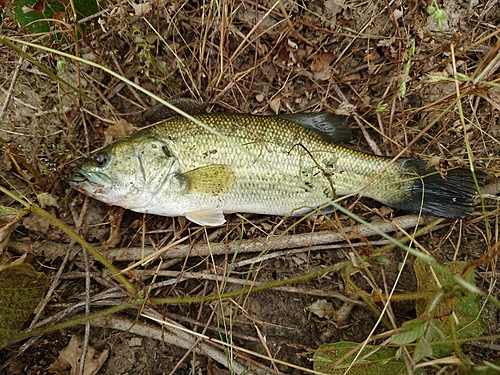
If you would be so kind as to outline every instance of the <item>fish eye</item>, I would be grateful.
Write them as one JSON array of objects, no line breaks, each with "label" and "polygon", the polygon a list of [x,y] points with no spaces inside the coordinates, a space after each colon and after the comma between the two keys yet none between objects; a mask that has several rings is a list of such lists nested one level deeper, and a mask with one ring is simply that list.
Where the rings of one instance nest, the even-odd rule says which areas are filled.
[{"label": "fish eye", "polygon": [[106,166],[109,160],[108,154],[103,152],[99,153],[97,153],[94,157],[94,161],[97,166],[102,167]]}]

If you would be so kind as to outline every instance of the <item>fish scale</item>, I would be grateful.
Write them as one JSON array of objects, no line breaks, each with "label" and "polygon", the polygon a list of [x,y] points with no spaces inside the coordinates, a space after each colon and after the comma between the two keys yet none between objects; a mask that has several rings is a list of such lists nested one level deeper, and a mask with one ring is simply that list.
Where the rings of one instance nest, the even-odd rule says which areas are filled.
[{"label": "fish scale", "polygon": [[[151,132],[161,138],[170,137],[172,150],[182,162],[183,170],[192,170],[204,164],[213,164],[232,165],[235,175],[234,181],[231,189],[219,197],[225,204],[225,212],[247,211],[250,209],[269,214],[282,214],[290,212],[294,208],[298,208],[307,205],[306,212],[326,202],[328,198],[317,196],[317,192],[330,188],[328,180],[324,177],[304,148],[319,158],[330,157],[333,152],[337,158],[338,148],[324,142],[317,136],[308,134],[306,128],[275,118],[264,118],[268,122],[263,126],[263,117],[244,117],[236,115],[219,116],[217,124],[213,123],[210,115],[196,117],[201,121],[224,134],[245,149],[248,153],[228,144],[221,143],[219,137],[205,130],[201,131],[195,123],[188,123],[188,129],[183,118],[169,121],[168,126],[152,127]],[[307,191],[291,178],[301,179],[301,170],[315,167],[319,175],[304,182],[309,182],[315,191]],[[266,163],[277,166],[276,170],[269,167]],[[304,141],[301,148],[298,143],[300,139]],[[328,151],[313,151],[323,149]],[[286,130],[283,125],[288,125]],[[203,138],[203,143],[198,142]],[[196,148],[191,147],[194,143]]]},{"label": "fish scale", "polygon": [[[260,182],[276,180],[283,183],[283,173],[300,179],[302,170],[314,167],[319,174],[319,169],[309,154],[310,153],[323,169],[324,165],[321,160],[337,159],[339,163],[338,168],[351,172],[350,177],[336,179],[335,188],[345,194],[352,193],[353,189],[360,190],[376,173],[376,169],[380,169],[387,164],[386,160],[361,154],[364,158],[356,158],[356,152],[324,141],[319,137],[299,125],[271,117],[246,117],[239,115],[230,115],[219,116],[217,124],[209,122],[211,115],[197,116],[200,121],[224,134],[248,151],[250,155],[231,145],[223,144],[217,136],[205,130],[201,130],[196,124],[189,122],[186,129],[186,121],[182,118],[169,121],[167,126],[159,126],[151,128],[151,132],[162,138],[171,137],[173,149],[186,170],[197,168],[203,163],[210,164],[230,164],[237,163],[235,171],[242,180],[260,178]],[[321,174],[314,179],[323,188],[329,187],[329,181]],[[270,189],[260,184],[270,194],[283,194],[280,190]],[[291,181],[292,193],[297,193],[297,184]],[[275,166],[277,171],[269,168],[263,161]],[[196,143],[196,152],[189,146]],[[200,159],[200,154],[211,154]],[[366,176],[365,181],[360,180],[361,176]],[[209,153],[215,149],[217,153]]]},{"label": "fish scale", "polygon": [[[476,190],[470,170],[460,168],[447,171],[445,179],[434,167],[428,168],[425,161],[410,158],[392,159],[363,153],[338,145],[332,141],[345,140],[345,125],[338,117],[327,113],[278,116],[260,116],[241,114],[204,114],[193,117],[230,139],[231,143],[182,116],[168,120],[128,136],[93,154],[78,170],[80,177],[71,184],[78,190],[105,202],[138,211],[168,216],[185,216],[196,223],[206,225],[221,225],[225,220],[223,214],[234,212],[280,215],[302,215],[328,202],[337,196],[354,195],[369,197],[393,207],[453,218],[465,218],[473,212]],[[478,171],[476,176],[483,179]]]}]

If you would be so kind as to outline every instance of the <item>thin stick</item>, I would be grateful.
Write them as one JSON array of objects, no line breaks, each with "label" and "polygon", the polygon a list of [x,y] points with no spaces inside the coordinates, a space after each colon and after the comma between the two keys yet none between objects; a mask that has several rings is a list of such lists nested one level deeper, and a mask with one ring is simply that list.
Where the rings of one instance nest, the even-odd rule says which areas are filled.
[{"label": "thin stick", "polygon": [[[306,248],[312,246],[332,244],[350,239],[366,238],[370,236],[377,235],[375,231],[363,225],[358,225],[351,228],[345,228],[346,236],[341,233],[336,233],[328,231],[281,236],[271,236],[260,238],[244,240],[239,243],[222,244],[218,243],[187,245],[179,244],[162,253],[162,258],[183,258],[187,256],[194,256],[205,257],[211,254],[214,255],[233,254],[236,250],[239,253],[248,253],[261,252],[265,249],[283,250],[288,249]],[[395,231],[399,228],[408,229],[423,223],[423,220],[416,215],[406,215],[394,219],[392,221],[381,221],[372,224],[380,231],[386,233],[390,233]],[[106,252],[106,258],[110,261],[127,261],[140,259],[141,248],[130,247],[111,250]],[[152,247],[144,248],[144,255],[148,258],[152,258],[155,251]]]}]

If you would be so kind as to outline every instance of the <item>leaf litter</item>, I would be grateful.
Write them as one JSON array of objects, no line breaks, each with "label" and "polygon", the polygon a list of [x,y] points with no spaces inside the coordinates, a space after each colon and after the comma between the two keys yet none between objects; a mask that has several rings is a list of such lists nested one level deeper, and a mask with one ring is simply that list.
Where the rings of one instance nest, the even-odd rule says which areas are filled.
[{"label": "leaf litter", "polygon": [[[70,190],[65,179],[74,166],[71,161],[143,125],[142,113],[155,102],[97,69],[60,58],[53,54],[30,50],[36,61],[18,64],[19,56],[3,47],[0,71],[5,82],[14,83],[11,101],[1,114],[0,136],[11,148],[2,147],[2,187],[40,204],[71,227],[80,215],[79,233],[96,246],[117,247],[103,251],[121,269],[127,269],[131,261],[142,264],[127,271],[125,275],[152,298],[188,297],[241,290],[241,284],[223,281],[237,278],[259,286],[315,272],[350,261],[357,272],[333,271],[311,279],[297,281],[295,292],[279,288],[201,304],[147,305],[148,309],[181,325],[266,356],[257,360],[252,372],[268,371],[271,356],[289,364],[277,366],[281,372],[291,373],[294,366],[312,369],[312,360],[320,354],[331,361],[328,344],[344,340],[359,344],[368,339],[384,304],[370,303],[372,295],[381,296],[394,285],[397,293],[391,307],[392,326],[376,328],[375,336],[419,317],[414,294],[425,290],[401,250],[385,249],[382,260],[377,251],[388,243],[339,213],[305,220],[230,215],[228,228],[212,229],[204,233],[183,220],[114,212],[101,203],[81,197]],[[260,114],[328,110],[353,116],[351,123],[356,136],[350,146],[359,150],[376,149],[392,157],[413,141],[404,155],[429,159],[434,166],[445,160],[453,166],[468,164],[464,136],[469,140],[475,165],[494,174],[499,166],[500,145],[496,140],[500,131],[498,111],[498,69],[489,69],[474,86],[464,79],[457,86],[469,100],[462,103],[467,127],[462,126],[456,106],[456,73],[475,78],[484,70],[496,42],[491,26],[499,23],[500,11],[487,2],[478,2],[474,10],[449,1],[439,5],[448,15],[441,25],[427,13],[426,3],[413,8],[397,3],[387,10],[383,3],[332,1],[309,3],[308,8],[297,2],[228,2],[173,2],[165,5],[148,2],[133,6],[103,2],[101,16],[90,21],[76,53],[74,34],[63,48],[116,70],[162,97],[190,97],[206,101],[209,111],[241,111]],[[18,223],[3,225],[5,246],[11,256],[29,253],[36,269],[53,277],[68,250],[75,254],[72,263],[63,269],[57,296],[50,300],[42,313],[44,318],[82,313],[85,299],[84,265],[81,249],[73,245],[65,233],[32,213]],[[110,354],[99,373],[113,374],[149,372],[153,374],[195,368],[219,371],[208,356],[185,350],[171,345],[155,333],[140,345],[127,345],[142,335],[139,329],[122,334],[96,323],[89,331],[91,346]],[[416,237],[418,248],[428,250],[442,263],[453,260],[474,261],[494,247],[498,209],[495,201],[486,201],[485,220],[478,215],[463,223],[444,222]],[[17,342],[0,352],[0,363],[12,363],[19,373],[46,371],[81,326],[43,335],[54,347],[49,352],[39,339],[16,360]],[[107,301],[111,305],[126,301],[127,296],[113,288],[109,272],[91,258],[90,310],[98,312]],[[391,215],[397,224],[404,214],[353,196],[341,203],[381,229]],[[495,256],[476,267],[474,274],[478,287],[497,296]],[[486,348],[473,341],[462,345],[462,354],[478,363],[498,358],[498,343],[489,339]],[[485,335],[497,336],[500,329],[496,310],[487,304],[481,315],[486,322]],[[348,303],[335,298],[335,292],[366,304],[353,306],[345,320],[330,319]],[[404,242],[405,232],[425,223],[415,216],[411,225],[386,230]],[[7,16],[3,26],[4,35],[30,35]],[[40,70],[36,60],[84,93],[76,93]],[[360,365],[384,363],[395,354],[388,349],[382,356],[358,361]],[[139,262],[164,247],[162,261]],[[117,318],[132,325],[137,312],[128,311]],[[11,198],[1,195],[0,205],[19,210]],[[56,165],[58,174],[41,166],[40,157]],[[278,235],[280,247],[266,249]],[[9,91],[0,91],[0,102],[5,103]],[[54,25],[53,32],[70,33],[59,25]],[[409,369],[404,361],[395,363],[397,369]],[[404,95],[398,94],[402,81],[407,85]],[[412,39],[416,40],[415,53],[409,54]],[[20,69],[15,82],[10,72]],[[337,347],[333,350],[346,354],[348,349]],[[17,156],[33,167],[30,172]],[[198,272],[212,276],[194,278]],[[43,188],[32,171],[38,172]],[[405,346],[412,336],[398,343]],[[310,314],[309,307],[323,316]],[[148,321],[139,322],[145,331]],[[185,242],[170,245],[186,237]],[[449,51],[453,42],[455,55]]]}]

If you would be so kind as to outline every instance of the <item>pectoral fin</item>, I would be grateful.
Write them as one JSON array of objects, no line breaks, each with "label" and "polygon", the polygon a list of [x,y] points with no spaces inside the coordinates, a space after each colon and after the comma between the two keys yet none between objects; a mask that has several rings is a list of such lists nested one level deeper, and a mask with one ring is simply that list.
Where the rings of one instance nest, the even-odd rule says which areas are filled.
[{"label": "pectoral fin", "polygon": [[219,195],[227,191],[234,179],[234,173],[229,166],[216,164],[196,168],[196,169],[184,173],[179,176],[180,179],[185,181],[186,184],[185,193],[197,193],[213,195]]},{"label": "pectoral fin", "polygon": [[208,209],[190,212],[185,215],[187,219],[195,223],[200,225],[213,226],[219,226],[225,223],[225,218],[223,214],[222,209],[218,208],[213,209]]}]

